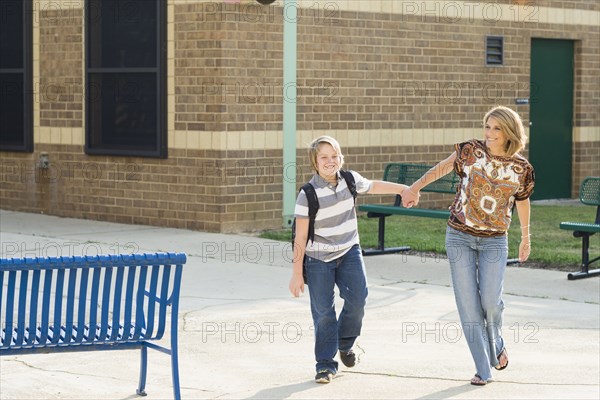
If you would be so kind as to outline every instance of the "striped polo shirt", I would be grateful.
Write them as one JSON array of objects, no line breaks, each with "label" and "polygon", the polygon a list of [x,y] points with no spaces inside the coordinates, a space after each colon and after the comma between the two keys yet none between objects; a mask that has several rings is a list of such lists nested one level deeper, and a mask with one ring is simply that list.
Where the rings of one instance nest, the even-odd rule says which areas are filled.
[{"label": "striped polo shirt", "polygon": [[[314,230],[315,235],[314,242],[309,240],[306,249],[306,255],[327,262],[332,261],[344,255],[354,245],[359,243],[359,239],[355,206],[353,197],[344,178],[338,172],[338,183],[335,187],[316,173],[309,182],[314,186],[319,202],[319,209],[316,216]],[[298,195],[295,208],[295,218],[308,218],[308,201],[305,193],[302,189]],[[363,177],[356,172],[350,171],[354,176],[357,192],[361,194],[368,192],[371,187],[371,181]]]}]

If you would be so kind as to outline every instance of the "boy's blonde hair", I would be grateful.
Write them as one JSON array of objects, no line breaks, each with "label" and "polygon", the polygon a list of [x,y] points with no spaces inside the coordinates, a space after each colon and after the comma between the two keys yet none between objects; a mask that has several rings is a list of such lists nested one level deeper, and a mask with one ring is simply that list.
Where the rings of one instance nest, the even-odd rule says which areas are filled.
[{"label": "boy's blonde hair", "polygon": [[342,153],[341,148],[337,140],[329,136],[320,136],[312,141],[308,148],[309,158],[313,169],[318,172],[317,165],[317,155],[321,144],[324,143],[330,144],[340,158],[340,170],[343,165],[344,157]]},{"label": "boy's blonde hair", "polygon": [[487,112],[483,119],[484,126],[490,117],[493,117],[499,124],[507,139],[505,150],[508,157],[511,157],[523,150],[526,144],[527,140],[523,123],[519,115],[513,110],[504,106],[496,106]]}]

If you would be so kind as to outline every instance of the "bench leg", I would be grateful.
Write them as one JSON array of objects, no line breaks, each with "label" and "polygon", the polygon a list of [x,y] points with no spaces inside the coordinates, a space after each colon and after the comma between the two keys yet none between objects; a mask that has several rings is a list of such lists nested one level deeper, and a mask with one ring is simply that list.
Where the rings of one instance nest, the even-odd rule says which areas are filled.
[{"label": "bench leg", "polygon": [[176,330],[171,338],[171,357],[172,375],[172,379],[174,395],[174,400],[181,400],[180,389],[179,373],[178,362],[178,354],[177,339],[177,335]]},{"label": "bench leg", "polygon": [[378,244],[377,248],[373,249],[369,249],[363,250],[363,256],[367,256],[385,254],[390,254],[410,250],[410,246],[405,246],[393,248],[386,249],[384,244],[385,240],[385,220],[387,215],[380,215],[378,223]]},{"label": "bench leg", "polygon": [[141,350],[141,357],[140,376],[139,385],[137,391],[136,389],[136,394],[140,396],[146,396],[147,394],[145,391],[146,380],[147,370],[147,347],[144,345],[142,345]]},{"label": "bench leg", "polygon": [[590,270],[592,271],[583,272],[569,273],[568,276],[568,280],[575,280],[580,279],[597,276],[600,276],[600,269]]},{"label": "bench leg", "polygon": [[577,231],[573,233],[573,236],[582,238],[582,258],[581,271],[576,273],[568,273],[568,280],[573,280],[596,276],[600,276],[600,269],[589,270],[589,265],[598,260],[600,257],[594,259],[590,261],[589,258],[589,240],[590,234],[585,232],[577,232]]}]

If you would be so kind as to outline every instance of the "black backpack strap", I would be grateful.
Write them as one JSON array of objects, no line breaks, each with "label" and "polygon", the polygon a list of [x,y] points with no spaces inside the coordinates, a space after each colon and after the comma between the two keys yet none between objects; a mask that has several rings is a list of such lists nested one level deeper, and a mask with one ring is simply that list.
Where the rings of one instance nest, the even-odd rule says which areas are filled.
[{"label": "black backpack strap", "polygon": [[355,202],[356,202],[357,192],[354,176],[349,170],[340,170],[340,175],[344,178],[351,193],[353,197]]},{"label": "black backpack strap", "polygon": [[315,189],[312,184],[306,183],[301,188],[305,193],[308,201],[309,217],[308,240],[314,241],[314,225],[316,217],[319,207],[319,203],[317,195]]}]

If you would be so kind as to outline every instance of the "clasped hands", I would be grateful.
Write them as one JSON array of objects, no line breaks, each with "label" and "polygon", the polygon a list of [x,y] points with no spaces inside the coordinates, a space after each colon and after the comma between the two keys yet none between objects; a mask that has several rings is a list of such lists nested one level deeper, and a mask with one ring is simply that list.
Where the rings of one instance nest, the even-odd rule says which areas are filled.
[{"label": "clasped hands", "polygon": [[412,191],[410,186],[408,186],[402,191],[401,195],[402,201],[402,206],[406,208],[410,208],[414,206],[418,205],[419,200],[420,198],[420,194],[417,190],[417,192]]}]

